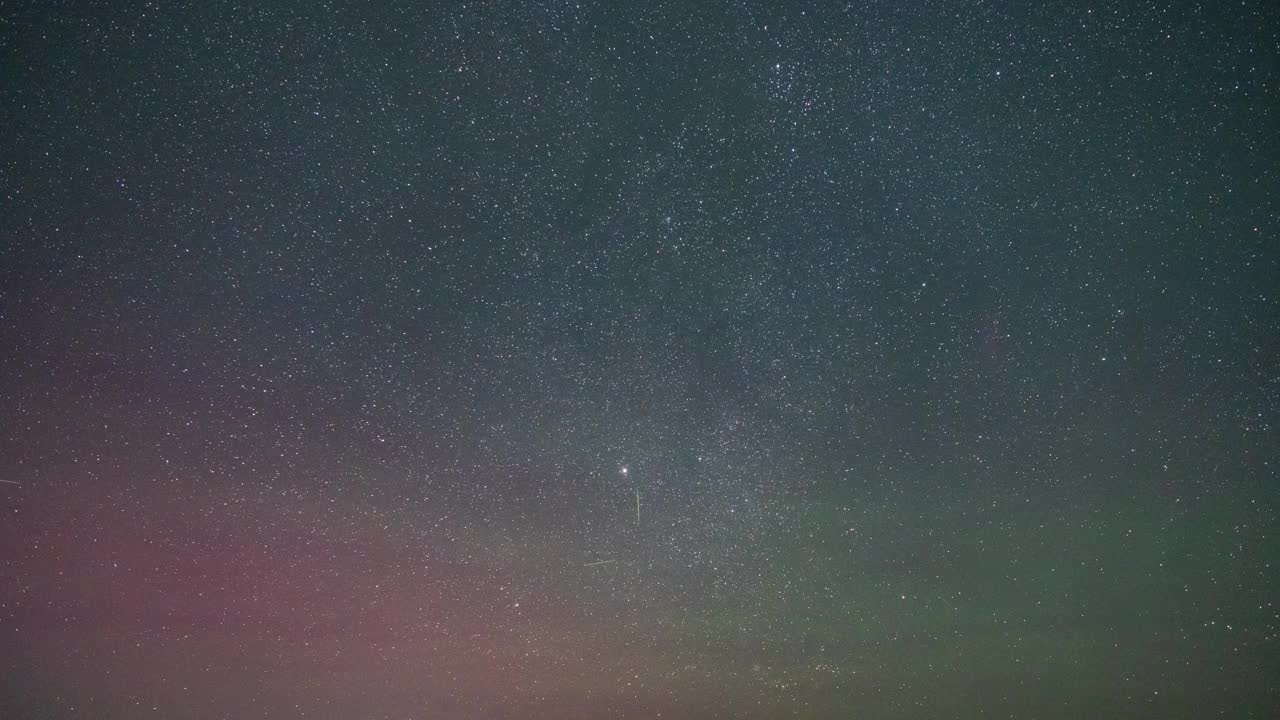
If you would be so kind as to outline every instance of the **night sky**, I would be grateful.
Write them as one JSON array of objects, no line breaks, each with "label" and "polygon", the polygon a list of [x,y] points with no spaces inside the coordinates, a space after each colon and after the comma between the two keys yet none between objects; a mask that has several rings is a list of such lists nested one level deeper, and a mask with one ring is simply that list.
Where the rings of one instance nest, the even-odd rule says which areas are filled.
[{"label": "night sky", "polygon": [[531,2],[201,3],[15,2],[0,8],[0,710],[4,719],[279,718],[498,720],[600,718],[1277,718],[1280,704],[1280,7],[1269,2],[976,3]]}]

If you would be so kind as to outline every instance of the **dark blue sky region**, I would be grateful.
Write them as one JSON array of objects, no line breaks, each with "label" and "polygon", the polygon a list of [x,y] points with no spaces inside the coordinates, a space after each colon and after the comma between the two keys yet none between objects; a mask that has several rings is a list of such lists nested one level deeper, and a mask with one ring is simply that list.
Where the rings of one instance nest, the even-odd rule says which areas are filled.
[{"label": "dark blue sky region", "polygon": [[212,3],[11,3],[0,11],[0,631],[0,714],[7,718],[815,718],[1272,718],[1280,716],[1280,594],[1277,475],[1280,458],[1280,14],[1272,3],[782,3],[414,2]]}]

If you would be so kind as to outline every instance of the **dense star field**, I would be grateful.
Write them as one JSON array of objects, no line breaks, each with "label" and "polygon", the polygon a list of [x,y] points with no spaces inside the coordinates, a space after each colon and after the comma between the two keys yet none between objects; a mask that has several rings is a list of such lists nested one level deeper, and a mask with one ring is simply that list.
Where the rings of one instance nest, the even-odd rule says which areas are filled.
[{"label": "dense star field", "polygon": [[1269,2],[974,3],[530,2],[14,2],[0,10],[0,717],[11,719],[254,718],[417,719],[1280,718],[1280,7]]}]

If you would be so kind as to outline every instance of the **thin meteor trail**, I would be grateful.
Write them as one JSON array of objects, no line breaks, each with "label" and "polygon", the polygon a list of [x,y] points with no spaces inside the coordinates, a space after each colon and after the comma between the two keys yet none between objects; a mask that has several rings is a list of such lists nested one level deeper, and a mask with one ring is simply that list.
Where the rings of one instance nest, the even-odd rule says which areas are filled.
[{"label": "thin meteor trail", "polygon": [[3,483],[15,485],[19,485],[21,484],[15,481],[5,480],[0,480],[0,483]]},{"label": "thin meteor trail", "polygon": [[616,562],[614,559],[609,559],[607,560],[602,560],[589,563],[585,564],[584,567],[590,567],[608,564]]}]

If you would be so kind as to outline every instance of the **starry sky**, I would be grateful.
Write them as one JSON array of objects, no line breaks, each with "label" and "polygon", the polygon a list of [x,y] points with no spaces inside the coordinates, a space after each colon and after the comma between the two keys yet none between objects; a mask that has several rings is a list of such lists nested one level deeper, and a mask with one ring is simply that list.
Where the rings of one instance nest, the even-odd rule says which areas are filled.
[{"label": "starry sky", "polygon": [[0,667],[0,714],[7,718],[443,718],[1276,718],[1280,709],[1280,10],[1273,3],[753,2],[78,2],[10,2],[0,9]]}]

